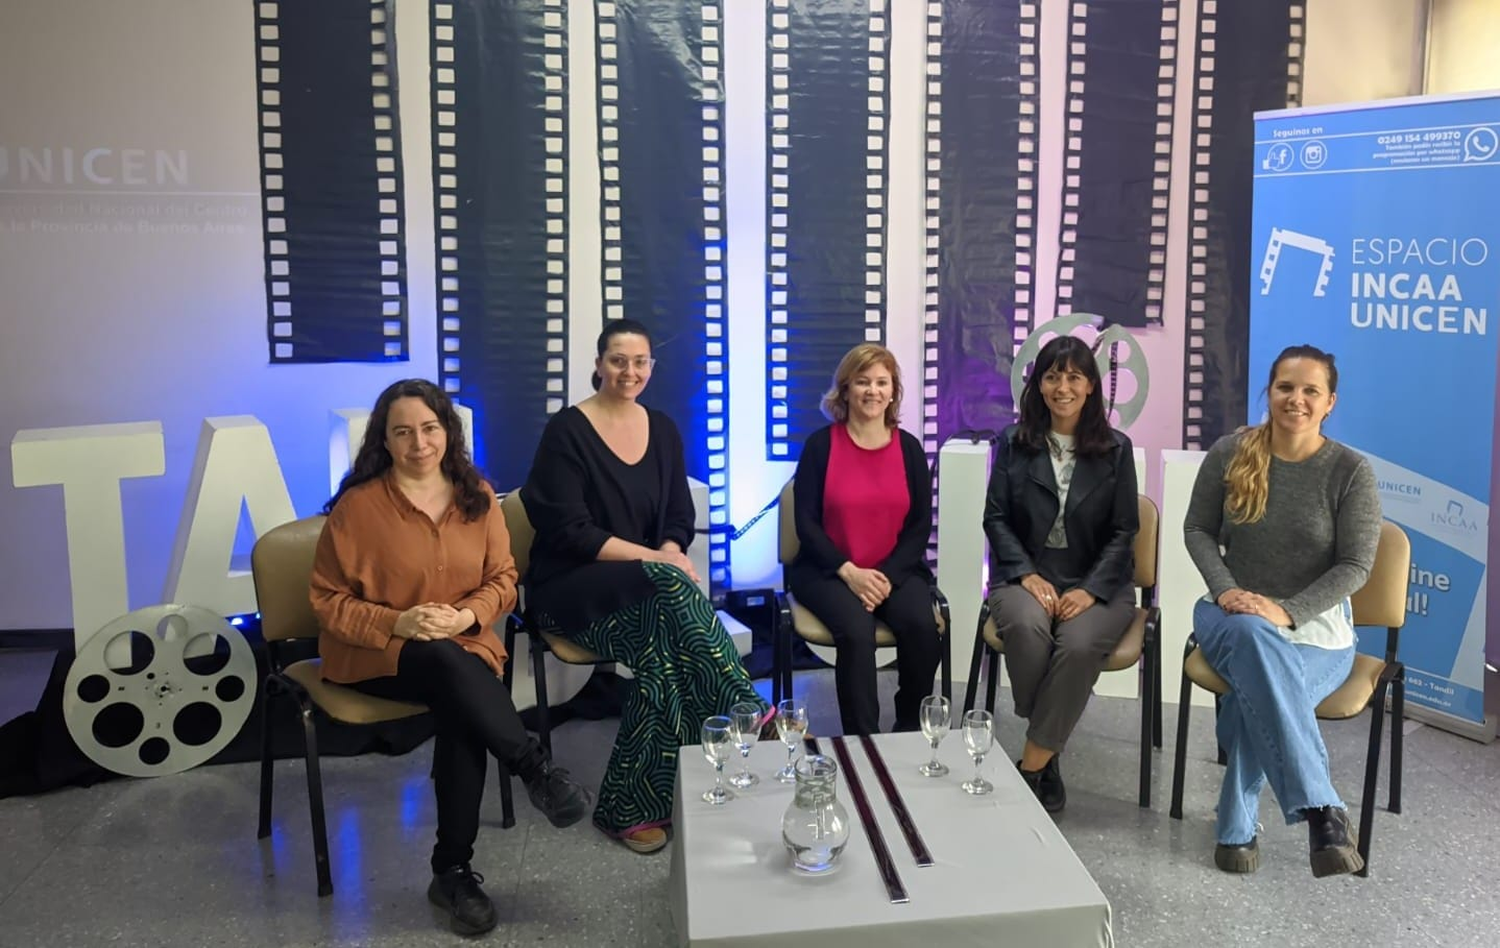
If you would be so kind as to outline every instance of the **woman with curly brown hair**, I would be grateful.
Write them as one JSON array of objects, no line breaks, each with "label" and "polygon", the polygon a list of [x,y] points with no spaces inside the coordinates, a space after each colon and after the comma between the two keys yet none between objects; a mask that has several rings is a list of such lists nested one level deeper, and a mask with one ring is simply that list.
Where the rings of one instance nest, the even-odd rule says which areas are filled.
[{"label": "woman with curly brown hair", "polygon": [[318,638],[323,677],[378,697],[426,704],[438,722],[433,771],[438,821],[428,899],[448,913],[455,932],[478,935],[495,927],[496,911],[470,866],[490,754],[525,782],[531,802],[559,828],[579,821],[586,810],[586,795],[526,731],[499,676],[507,654],[491,626],[516,604],[516,573],[503,514],[494,495],[468,457],[461,422],[450,398],[431,382],[409,378],[389,386],[377,400],[355,462],[324,510],[328,517],[317,546],[309,596],[323,632]]}]

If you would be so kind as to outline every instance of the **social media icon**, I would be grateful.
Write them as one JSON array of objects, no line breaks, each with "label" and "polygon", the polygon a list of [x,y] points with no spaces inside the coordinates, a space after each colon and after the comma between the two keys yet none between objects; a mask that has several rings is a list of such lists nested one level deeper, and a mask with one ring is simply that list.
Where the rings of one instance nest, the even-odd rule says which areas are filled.
[{"label": "social media icon", "polygon": [[1470,130],[1464,139],[1463,148],[1463,162],[1469,162],[1485,161],[1495,158],[1500,149],[1500,137],[1493,128],[1482,126]]},{"label": "social media icon", "polygon": [[1301,161],[1304,166],[1310,169],[1315,169],[1321,167],[1327,159],[1327,151],[1325,146],[1321,141],[1313,140],[1305,143],[1301,151]]},{"label": "social media icon", "polygon": [[1262,170],[1277,172],[1286,171],[1291,167],[1294,159],[1294,154],[1291,146],[1285,143],[1275,143],[1268,151],[1261,164]]}]

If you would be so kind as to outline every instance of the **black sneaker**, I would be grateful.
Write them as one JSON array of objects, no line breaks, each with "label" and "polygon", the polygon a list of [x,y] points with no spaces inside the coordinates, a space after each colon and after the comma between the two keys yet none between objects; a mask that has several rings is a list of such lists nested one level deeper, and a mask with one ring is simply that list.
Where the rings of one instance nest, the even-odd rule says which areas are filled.
[{"label": "black sneaker", "polygon": [[566,769],[554,766],[549,760],[542,763],[527,781],[527,794],[532,804],[543,813],[553,826],[563,828],[578,822],[585,815],[588,805],[587,792],[573,780]]},{"label": "black sneaker", "polygon": [[429,901],[448,913],[452,930],[460,935],[478,935],[493,930],[498,920],[493,902],[480,887],[484,876],[472,871],[468,864],[461,864],[435,874],[428,890]]},{"label": "black sneaker", "polygon": [[1060,773],[1059,754],[1054,754],[1040,772],[1038,796],[1045,810],[1052,814],[1060,813],[1066,806],[1066,790]]},{"label": "black sneaker", "polygon": [[1305,810],[1309,831],[1309,854],[1313,876],[1320,878],[1335,875],[1359,872],[1364,866],[1364,862],[1358,851],[1357,837],[1348,817],[1347,810],[1335,807],[1323,807]]},{"label": "black sneaker", "polygon": [[1258,837],[1252,837],[1248,843],[1238,844],[1216,844],[1214,858],[1216,867],[1224,872],[1235,873],[1253,873],[1259,869],[1259,860]]}]

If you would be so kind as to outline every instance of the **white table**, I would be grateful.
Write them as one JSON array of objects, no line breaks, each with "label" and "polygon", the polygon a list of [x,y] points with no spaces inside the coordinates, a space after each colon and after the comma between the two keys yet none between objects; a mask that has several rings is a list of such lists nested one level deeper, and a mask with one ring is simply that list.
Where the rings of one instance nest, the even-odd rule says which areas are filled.
[{"label": "white table", "polygon": [[[674,919],[681,945],[743,948],[805,944],[826,948],[928,945],[954,946],[977,945],[1113,946],[1109,903],[998,745],[983,767],[996,791],[976,798],[958,788],[973,769],[956,730],[944,740],[939,756],[953,772],[942,778],[924,778],[915,770],[931,753],[921,734],[881,735],[875,740],[936,865],[918,868],[858,739],[846,745],[911,900],[891,905],[841,766],[837,793],[850,814],[851,836],[839,867],[824,877],[794,872],[780,834],[781,818],[791,800],[791,787],[770,778],[787,756],[780,743],[761,743],[749,760],[762,782],[719,808],[702,803],[699,795],[713,784],[713,773],[698,746],[682,747],[676,788],[670,885]],[[834,757],[830,739],[819,738],[824,755]],[[738,756],[726,768],[726,778],[738,765]]]}]

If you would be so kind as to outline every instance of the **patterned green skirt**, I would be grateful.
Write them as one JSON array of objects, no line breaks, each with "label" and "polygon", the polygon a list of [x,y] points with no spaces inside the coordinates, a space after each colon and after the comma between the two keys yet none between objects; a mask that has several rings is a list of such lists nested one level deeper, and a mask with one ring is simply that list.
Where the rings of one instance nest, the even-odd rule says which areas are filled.
[{"label": "patterned green skirt", "polygon": [[726,713],[734,703],[749,701],[768,709],[744,670],[732,642],[710,602],[680,569],[662,563],[641,563],[656,591],[645,599],[602,618],[580,631],[563,632],[570,640],[629,668],[635,677],[624,704],[619,732],[600,789],[593,820],[601,830],[616,836],[670,822],[674,782],[680,746],[700,744],[703,719]]}]

